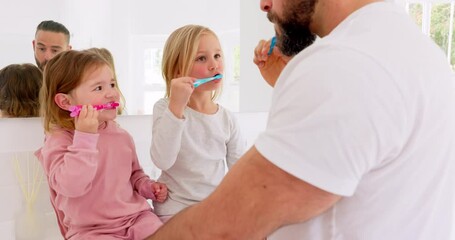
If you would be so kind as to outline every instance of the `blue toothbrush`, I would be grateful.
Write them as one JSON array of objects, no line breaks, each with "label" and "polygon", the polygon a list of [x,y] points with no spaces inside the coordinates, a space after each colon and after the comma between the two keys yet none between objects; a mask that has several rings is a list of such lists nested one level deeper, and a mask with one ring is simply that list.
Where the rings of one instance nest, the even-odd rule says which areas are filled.
[{"label": "blue toothbrush", "polygon": [[215,76],[207,78],[198,79],[193,83],[195,88],[201,85],[202,84],[206,83],[210,81],[212,81],[218,79],[220,79],[224,76],[221,74],[216,74]]},{"label": "blue toothbrush", "polygon": [[270,46],[269,50],[267,54],[270,55],[272,54],[273,50],[274,46],[275,48],[276,42],[276,36],[272,37]]}]

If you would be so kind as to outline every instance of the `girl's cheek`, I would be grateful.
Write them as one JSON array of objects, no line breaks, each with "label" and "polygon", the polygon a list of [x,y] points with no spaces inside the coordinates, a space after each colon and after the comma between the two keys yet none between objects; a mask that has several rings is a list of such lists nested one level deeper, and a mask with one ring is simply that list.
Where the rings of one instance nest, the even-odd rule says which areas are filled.
[{"label": "girl's cheek", "polygon": [[205,65],[199,64],[197,64],[193,66],[193,70],[192,73],[196,76],[200,76],[205,74],[205,73],[208,69]]},{"label": "girl's cheek", "polygon": [[190,75],[190,77],[198,78],[202,78],[204,77],[204,73],[200,71],[193,71]]}]

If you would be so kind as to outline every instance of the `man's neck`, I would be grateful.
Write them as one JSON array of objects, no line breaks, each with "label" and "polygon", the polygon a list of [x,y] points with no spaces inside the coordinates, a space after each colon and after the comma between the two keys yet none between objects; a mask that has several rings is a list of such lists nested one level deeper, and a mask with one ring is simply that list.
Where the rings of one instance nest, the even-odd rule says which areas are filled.
[{"label": "man's neck", "polygon": [[315,8],[315,13],[313,17],[313,23],[311,26],[311,30],[320,37],[326,36],[351,14],[361,8],[371,3],[378,2],[385,2],[382,0],[349,0],[345,1],[335,0],[319,0]]}]

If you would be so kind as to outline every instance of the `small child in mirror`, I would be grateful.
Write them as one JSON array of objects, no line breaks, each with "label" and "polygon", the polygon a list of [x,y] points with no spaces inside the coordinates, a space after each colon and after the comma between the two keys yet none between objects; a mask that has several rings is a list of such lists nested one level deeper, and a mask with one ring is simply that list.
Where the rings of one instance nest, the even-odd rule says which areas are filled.
[{"label": "small child in mirror", "polygon": [[0,70],[0,117],[16,118],[23,117],[39,117],[39,90],[42,84],[42,74],[39,68],[32,64],[25,63],[23,64],[12,64],[5,67]]}]

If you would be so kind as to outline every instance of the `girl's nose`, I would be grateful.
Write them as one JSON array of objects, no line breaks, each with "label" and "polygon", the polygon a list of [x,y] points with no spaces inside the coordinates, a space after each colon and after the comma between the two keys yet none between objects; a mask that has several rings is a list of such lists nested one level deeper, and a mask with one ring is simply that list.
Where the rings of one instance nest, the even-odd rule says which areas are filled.
[{"label": "girl's nose", "polygon": [[106,94],[106,97],[109,98],[117,98],[118,95],[119,97],[119,93],[117,88],[111,88],[111,90],[110,88]]},{"label": "girl's nose", "polygon": [[217,70],[219,66],[220,63],[216,60],[218,59],[210,59],[209,64],[209,70],[212,71]]}]

